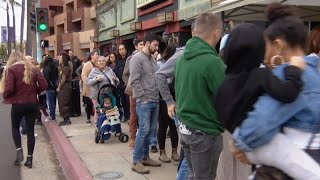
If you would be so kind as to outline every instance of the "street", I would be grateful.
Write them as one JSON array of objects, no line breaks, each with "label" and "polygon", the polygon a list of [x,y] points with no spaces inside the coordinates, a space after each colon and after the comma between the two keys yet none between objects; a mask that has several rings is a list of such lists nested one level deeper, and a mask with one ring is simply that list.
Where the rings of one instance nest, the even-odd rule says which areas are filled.
[{"label": "street", "polygon": [[11,105],[5,105],[1,102],[3,102],[2,94],[1,93],[0,102],[1,100],[0,106],[0,110],[1,116],[0,125],[1,129],[0,132],[1,152],[0,157],[1,161],[0,162],[0,169],[1,179],[12,180],[17,180],[21,179],[20,174],[20,168],[19,166],[15,166],[13,162],[14,162],[16,154],[16,152],[14,144],[11,133],[10,109]]}]

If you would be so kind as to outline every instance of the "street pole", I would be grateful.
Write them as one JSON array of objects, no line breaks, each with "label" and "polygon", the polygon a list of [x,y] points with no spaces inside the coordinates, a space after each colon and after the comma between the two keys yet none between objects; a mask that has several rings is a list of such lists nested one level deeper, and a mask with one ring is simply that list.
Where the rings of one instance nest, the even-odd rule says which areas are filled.
[{"label": "street pole", "polygon": [[[36,48],[37,56],[36,58],[38,63],[41,63],[42,61],[42,53],[43,55],[42,48],[40,46],[41,36],[40,32],[38,30],[38,25],[36,22]],[[38,0],[37,1],[35,4],[35,8],[40,8],[40,1]],[[36,14],[36,20],[37,18],[37,12]]]},{"label": "street pole", "polygon": [[32,0],[27,0],[27,29],[26,46],[26,54],[32,56],[33,56],[33,37],[32,39],[33,35],[33,31],[32,33],[31,28],[30,18],[31,20],[30,14],[32,10],[32,2],[33,4]]}]

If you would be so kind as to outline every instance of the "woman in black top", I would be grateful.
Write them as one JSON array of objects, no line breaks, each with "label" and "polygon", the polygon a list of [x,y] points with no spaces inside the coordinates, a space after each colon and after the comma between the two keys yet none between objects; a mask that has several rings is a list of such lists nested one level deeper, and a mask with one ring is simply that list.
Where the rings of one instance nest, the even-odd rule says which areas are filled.
[{"label": "woman in black top", "polygon": [[43,73],[45,77],[46,81],[47,79],[48,89],[46,90],[46,94],[48,101],[50,113],[50,120],[56,120],[56,113],[55,115],[56,109],[56,90],[58,86],[58,68],[55,66],[53,58],[49,56],[47,56],[44,61],[43,66]]}]

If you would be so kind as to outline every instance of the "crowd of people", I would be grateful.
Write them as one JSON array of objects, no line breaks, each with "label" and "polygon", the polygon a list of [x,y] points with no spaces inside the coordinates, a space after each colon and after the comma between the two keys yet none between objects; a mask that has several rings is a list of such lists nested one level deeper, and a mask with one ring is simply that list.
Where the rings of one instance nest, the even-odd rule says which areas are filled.
[{"label": "crowd of people", "polygon": [[[116,51],[100,57],[97,51],[89,52],[87,59],[81,60],[74,55],[74,51],[61,52],[56,60],[49,56],[44,56],[42,63],[38,65],[30,56],[24,56],[18,52],[14,52],[10,55],[1,79],[0,90],[3,94],[4,103],[11,104],[12,135],[17,149],[17,157],[14,163],[18,166],[23,159],[23,153],[19,128],[22,121],[28,138],[28,155],[25,166],[32,168],[32,159],[35,141],[34,134],[34,123],[41,124],[41,114],[45,115],[45,120],[56,120],[56,99],[58,99],[58,108],[61,119],[60,126],[71,124],[72,93],[72,79],[79,78],[83,104],[86,114],[86,125],[92,125],[91,116],[96,127],[101,114],[105,114],[104,118],[116,115],[115,121],[129,122],[129,149],[133,150],[133,161],[132,170],[141,174],[151,173],[147,166],[159,167],[163,163],[170,163],[171,159],[179,162],[177,179],[208,180],[215,179],[220,155],[223,149],[222,133],[226,130],[233,135],[228,144],[232,154],[243,163],[252,165],[254,179],[306,179],[315,180],[320,179],[320,58],[320,27],[314,28],[309,36],[303,21],[296,15],[293,7],[274,2],[267,7],[268,26],[264,30],[254,24],[244,23],[237,24],[220,43],[220,55],[215,48],[220,41],[223,29],[223,23],[220,17],[211,13],[203,13],[192,23],[192,37],[183,48],[174,43],[165,44],[159,35],[149,33],[142,39],[134,39],[135,50],[130,56],[124,44],[119,44]],[[117,94],[100,99],[99,92],[106,83],[117,89]],[[168,134],[171,141],[171,158],[167,155],[165,143]],[[149,152],[159,152],[160,162],[150,158]],[[177,150],[179,142],[181,146],[180,157]]]}]

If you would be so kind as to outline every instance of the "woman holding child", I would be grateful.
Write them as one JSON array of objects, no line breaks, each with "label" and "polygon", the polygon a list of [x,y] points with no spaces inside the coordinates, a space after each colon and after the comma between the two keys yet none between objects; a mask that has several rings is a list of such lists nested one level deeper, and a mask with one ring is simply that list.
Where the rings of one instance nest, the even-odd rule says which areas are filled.
[{"label": "woman holding child", "polygon": [[[313,149],[320,149],[318,143],[320,128],[320,93],[319,56],[305,56],[304,51],[307,38],[307,32],[301,19],[295,16],[291,7],[277,3],[272,3],[267,10],[270,23],[264,34],[266,45],[266,52],[257,51],[256,47],[263,49],[264,45],[257,46],[257,42],[262,40],[262,35],[254,41],[250,41],[254,25],[238,25],[230,34],[225,49],[225,58],[227,65],[227,77],[217,93],[216,104],[219,117],[226,129],[233,133],[234,140],[231,144],[231,150],[237,158],[243,162],[266,165],[278,168],[286,173],[286,175],[275,169],[265,166],[258,168],[255,179],[290,179],[287,175],[295,179],[320,179],[320,165],[310,157],[314,155],[304,150]],[[262,60],[264,56],[269,67],[274,68],[273,72],[281,81],[269,73],[267,69],[263,70],[258,68]],[[227,97],[229,106],[223,108],[223,97]],[[277,59],[283,64],[275,68]],[[262,79],[255,81],[260,75]],[[240,43],[235,46],[235,42]]]}]

